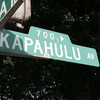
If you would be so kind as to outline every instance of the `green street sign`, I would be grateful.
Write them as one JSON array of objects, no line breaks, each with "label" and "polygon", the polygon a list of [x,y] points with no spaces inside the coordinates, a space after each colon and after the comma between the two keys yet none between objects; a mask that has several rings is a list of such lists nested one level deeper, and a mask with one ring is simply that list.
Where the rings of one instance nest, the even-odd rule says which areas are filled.
[{"label": "green street sign", "polygon": [[4,54],[16,55],[30,57],[37,57],[41,58],[52,59],[64,61],[76,63],[99,67],[99,63],[96,51],[95,49],[81,46],[73,44],[72,44],[68,35],[48,30],[35,27],[31,27],[29,32],[28,34],[24,34],[22,33],[9,30],[3,29],[5,30],[0,30],[0,52]]},{"label": "green street sign", "polygon": [[22,3],[24,0],[0,0],[0,29],[3,28],[3,27],[8,20],[15,12]]}]

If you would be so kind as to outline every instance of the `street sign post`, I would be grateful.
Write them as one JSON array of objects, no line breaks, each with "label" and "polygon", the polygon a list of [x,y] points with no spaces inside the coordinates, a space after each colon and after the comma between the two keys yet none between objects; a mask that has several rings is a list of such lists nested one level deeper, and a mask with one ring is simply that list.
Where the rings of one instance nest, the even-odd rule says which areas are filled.
[{"label": "street sign post", "polygon": [[0,30],[0,52],[4,54],[16,55],[30,57],[37,57],[41,58],[52,59],[64,61],[76,63],[88,65],[93,66],[99,66],[99,63],[96,51],[95,49],[81,46],[73,44],[72,44],[68,35],[60,33],[47,30],[35,27],[31,27],[29,33],[30,34],[25,34],[9,30],[3,29],[5,30]]},{"label": "street sign post", "polygon": [[15,12],[18,8],[23,2],[25,0],[0,0],[0,29],[2,29],[8,20]]}]

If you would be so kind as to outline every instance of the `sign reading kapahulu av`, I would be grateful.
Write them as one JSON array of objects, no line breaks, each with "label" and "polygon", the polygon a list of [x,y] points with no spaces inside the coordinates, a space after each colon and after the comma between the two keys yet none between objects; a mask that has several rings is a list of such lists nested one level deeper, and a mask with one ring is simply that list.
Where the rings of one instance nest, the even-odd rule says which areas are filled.
[{"label": "sign reading kapahulu av", "polygon": [[9,30],[7,30],[5,29],[0,31],[0,51],[1,53],[17,55],[25,56],[36,57],[52,59],[64,61],[76,63],[88,65],[95,66],[99,66],[99,63],[96,51],[95,49],[81,46],[73,44],[72,44],[68,35],[60,33],[47,30],[35,27],[31,27],[29,32],[28,34],[24,34],[22,33]]}]

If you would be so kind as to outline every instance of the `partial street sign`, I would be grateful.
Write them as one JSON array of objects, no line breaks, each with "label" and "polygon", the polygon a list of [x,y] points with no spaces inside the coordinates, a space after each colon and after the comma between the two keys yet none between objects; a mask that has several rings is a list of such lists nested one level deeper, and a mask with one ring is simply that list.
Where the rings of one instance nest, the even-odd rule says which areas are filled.
[{"label": "partial street sign", "polygon": [[0,52],[7,55],[22,56],[30,57],[34,57],[50,59],[60,60],[63,61],[75,63],[99,67],[99,63],[96,51],[95,49],[86,47],[73,44],[72,44],[68,35],[48,30],[35,27],[31,27],[29,33],[30,34],[25,34],[18,32],[13,31],[4,29],[5,30],[0,30]]},{"label": "partial street sign", "polygon": [[0,29],[2,29],[8,20],[15,12],[18,8],[23,2],[25,0],[0,0]]}]

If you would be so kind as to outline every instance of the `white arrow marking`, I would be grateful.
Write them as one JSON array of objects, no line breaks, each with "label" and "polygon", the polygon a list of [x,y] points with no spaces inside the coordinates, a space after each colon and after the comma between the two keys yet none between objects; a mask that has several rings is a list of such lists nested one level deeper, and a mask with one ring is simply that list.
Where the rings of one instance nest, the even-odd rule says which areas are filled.
[{"label": "white arrow marking", "polygon": [[64,39],[61,35],[60,37],[62,42]]}]

